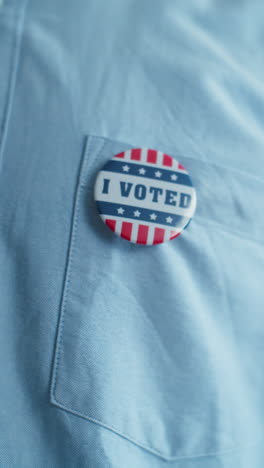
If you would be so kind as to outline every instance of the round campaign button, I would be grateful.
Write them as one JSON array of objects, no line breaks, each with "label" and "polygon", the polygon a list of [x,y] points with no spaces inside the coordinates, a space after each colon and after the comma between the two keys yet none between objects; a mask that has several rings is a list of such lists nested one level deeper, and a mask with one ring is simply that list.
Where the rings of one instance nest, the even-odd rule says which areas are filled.
[{"label": "round campaign button", "polygon": [[151,149],[141,149],[135,148],[117,154],[104,165],[97,175],[94,194],[99,213],[103,221],[114,233],[127,240],[134,243],[148,245],[159,244],[178,237],[187,226],[194,214],[196,206],[196,193],[188,173],[184,166],[167,154]]}]

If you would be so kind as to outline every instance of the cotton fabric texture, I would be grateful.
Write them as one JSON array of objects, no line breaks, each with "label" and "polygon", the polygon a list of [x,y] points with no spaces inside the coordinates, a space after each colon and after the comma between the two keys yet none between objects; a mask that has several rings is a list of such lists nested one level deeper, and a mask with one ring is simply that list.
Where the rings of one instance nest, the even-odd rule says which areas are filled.
[{"label": "cotton fabric texture", "polygon": [[[264,460],[263,430],[264,394],[263,358],[264,260],[263,236],[264,166],[263,5],[261,1],[171,0],[114,0],[107,2],[100,0],[3,0],[0,5],[0,345],[1,368],[0,403],[0,467],[7,468],[262,468]],[[160,150],[180,161],[189,172],[197,192],[197,210],[189,226],[179,238],[161,245],[146,247],[133,244],[117,237],[102,222],[95,206],[93,195],[95,177],[107,160],[123,150],[140,147]]]}]

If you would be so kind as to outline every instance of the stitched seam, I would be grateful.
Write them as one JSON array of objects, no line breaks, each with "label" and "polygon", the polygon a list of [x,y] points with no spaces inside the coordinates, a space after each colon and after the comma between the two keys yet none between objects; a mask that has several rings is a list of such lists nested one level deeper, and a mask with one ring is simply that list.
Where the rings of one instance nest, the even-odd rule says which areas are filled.
[{"label": "stitched seam", "polygon": [[201,453],[201,454],[190,455],[168,456],[153,448],[145,445],[141,442],[136,439],[129,436],[119,431],[113,426],[105,424],[99,420],[91,417],[68,406],[54,398],[53,402],[63,409],[66,410],[75,415],[83,418],[101,426],[121,436],[125,439],[154,454],[167,461],[188,460],[216,456],[221,456],[234,453],[242,449],[244,450],[248,448],[256,445],[261,442],[261,438],[247,443],[242,445],[240,444],[229,448],[229,449],[212,452]]},{"label": "stitched seam", "polygon": [[[233,229],[228,228],[226,225],[214,220],[208,219],[205,217],[196,213],[192,221],[198,220],[199,224],[203,225],[203,221],[216,229],[219,229],[225,232],[246,240],[263,246],[264,243],[261,239],[250,236],[250,233],[246,234],[239,230]],[[264,188],[264,180],[252,175],[234,168],[227,168],[222,165],[199,159],[197,159],[187,156],[181,155],[177,153],[172,152],[176,158],[188,160],[211,166],[211,167],[220,168],[229,172],[230,170],[243,176],[254,179],[261,183]],[[98,138],[106,140],[116,144],[126,145],[126,143],[106,137],[102,136],[94,135],[89,135],[94,138]],[[134,147],[128,143],[127,146]]]},{"label": "stitched seam", "polygon": [[[228,169],[225,165],[209,161],[209,160],[198,158],[194,158],[177,152],[176,153],[174,149],[170,150],[171,154],[177,157],[196,162],[213,167],[222,169],[230,173],[230,171],[240,174],[245,177],[247,177],[255,179],[259,182],[264,185],[264,179],[257,176],[257,175],[243,171],[240,169],[228,166]],[[124,145],[126,144],[132,148],[139,148],[142,146],[138,145],[133,145],[130,143],[122,141],[109,138],[105,136],[99,136],[95,134],[89,134],[89,136],[96,138],[104,139],[104,140],[119,144]]]},{"label": "stitched seam", "polygon": [[23,5],[21,9],[20,16],[16,26],[15,36],[16,36],[13,53],[13,59],[11,64],[10,73],[10,83],[4,112],[2,124],[2,137],[0,143],[0,173],[2,168],[4,151],[7,138],[9,124],[11,116],[14,97],[15,88],[17,79],[17,74],[18,70],[22,39],[24,27],[26,10],[28,4],[28,0],[25,0]]},{"label": "stitched seam", "polygon": [[[59,320],[59,325],[57,337],[57,343],[55,352],[54,367],[53,382],[52,380],[51,394],[56,400],[55,394],[58,375],[58,371],[60,363],[61,350],[63,339],[64,321],[67,304],[68,294],[71,278],[72,265],[74,257],[78,223],[79,222],[80,202],[81,196],[84,186],[82,183],[82,179],[92,144],[93,140],[88,137],[85,144],[83,158],[82,160],[77,183],[75,199],[73,210],[73,223],[69,242],[70,248],[69,246],[68,260],[66,266],[66,274],[62,292],[61,309]],[[105,143],[104,141],[101,151],[102,151]]]},{"label": "stitched seam", "polygon": [[[112,431],[142,448],[167,461],[190,459],[195,459],[226,454],[239,451],[240,447],[246,448],[248,445],[236,445],[228,449],[193,455],[172,456],[166,455],[153,447],[146,445],[128,434],[125,434],[113,426],[107,424],[73,408],[68,406],[56,398],[56,388],[59,377],[58,376],[62,349],[65,315],[67,311],[67,304],[68,296],[71,280],[72,265],[74,260],[76,241],[78,230],[80,207],[80,202],[82,193],[85,186],[83,179],[86,173],[87,163],[91,150],[94,139],[98,139],[103,140],[103,144],[97,152],[97,157],[99,158],[109,139],[93,135],[89,135],[84,148],[84,153],[80,168],[76,189],[75,200],[73,210],[73,224],[69,242],[70,246],[69,248],[68,261],[66,265],[66,274],[62,292],[61,311],[58,321],[59,321],[57,339],[54,362],[54,368],[51,389],[51,402],[55,404],[63,409]],[[252,441],[251,444],[257,443],[256,441]]]}]

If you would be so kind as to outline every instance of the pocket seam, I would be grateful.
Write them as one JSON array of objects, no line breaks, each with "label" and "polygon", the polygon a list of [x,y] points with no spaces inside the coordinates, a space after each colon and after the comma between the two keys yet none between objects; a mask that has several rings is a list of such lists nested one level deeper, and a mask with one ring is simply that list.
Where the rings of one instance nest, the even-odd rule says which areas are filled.
[{"label": "pocket seam", "polygon": [[[69,245],[68,249],[64,279],[64,283],[62,289],[62,295],[60,305],[60,314],[58,320],[58,324],[57,343],[55,351],[54,364],[54,370],[52,378],[51,394],[51,398],[56,399],[55,395],[58,376],[58,371],[60,363],[61,348],[63,340],[64,322],[65,314],[67,306],[68,293],[71,280],[71,276],[72,266],[75,250],[76,241],[78,224],[79,224],[80,200],[82,192],[84,188],[84,184],[82,184],[82,179],[87,160],[90,153],[90,149],[92,145],[92,138],[87,137],[85,141],[79,172],[78,180],[77,180],[75,192],[75,198],[73,206],[72,218],[71,222],[72,226],[69,238]],[[105,145],[105,141],[98,153],[99,155]]]},{"label": "pocket seam", "polygon": [[73,409],[64,404],[64,403],[57,400],[54,393],[51,402],[55,405],[68,412],[98,425],[122,437],[128,441],[133,443],[137,446],[158,457],[165,461],[170,461],[168,462],[183,460],[194,460],[202,458],[211,457],[223,456],[228,455],[234,453],[241,453],[241,452],[257,445],[261,442],[261,438],[251,441],[247,444],[240,445],[240,444],[237,445],[225,450],[221,450],[213,452],[199,453],[192,455],[181,455],[171,456],[165,455],[157,450],[149,446],[146,446],[136,439],[129,436],[119,431],[113,426],[107,425],[102,422],[83,413]]},{"label": "pocket seam", "polygon": [[[196,208],[195,217],[192,219],[192,223],[198,222],[200,225],[223,231],[225,233],[244,239],[245,241],[252,242],[261,246],[263,246],[263,242],[259,236],[252,236],[249,232],[243,233],[245,232],[237,227],[233,228],[219,221],[210,218],[200,214],[199,215]],[[230,171],[234,172],[234,175],[238,174],[249,179],[256,180],[264,186],[264,181],[259,177],[253,174],[245,172],[240,169],[234,168],[227,168],[224,164],[220,164],[213,162],[204,159],[181,155],[175,151],[170,151],[174,158],[181,158],[185,160],[196,162],[207,165],[210,167],[217,168],[230,172]],[[108,142],[116,143],[127,146],[132,147],[131,143],[127,143],[127,144],[120,140],[110,138],[105,136],[101,136],[93,134],[89,134],[89,138],[94,139],[99,139],[104,141],[104,145]]]},{"label": "pocket seam", "polygon": [[[80,204],[81,195],[85,186],[83,182],[83,178],[85,171],[86,165],[91,149],[94,136],[89,135],[86,140],[84,147],[75,193],[75,200],[73,206],[72,223],[72,227],[69,240],[68,259],[66,262],[65,278],[62,290],[61,307],[60,305],[61,312],[58,321],[59,322],[58,326],[57,341],[54,360],[54,368],[52,377],[51,392],[51,402],[56,405],[76,415],[84,418],[118,434],[124,438],[134,443],[138,446],[165,460],[174,460],[176,457],[170,457],[163,454],[156,449],[145,445],[136,439],[124,434],[114,427],[106,424],[83,413],[68,407],[64,403],[59,401],[56,396],[56,387],[58,379],[58,374],[60,363],[61,349],[63,341],[64,322],[67,306],[68,293],[71,281],[72,266],[74,255],[79,222]],[[104,138],[101,148],[97,152],[97,157],[99,157],[105,146],[108,139]]]},{"label": "pocket seam", "polygon": [[108,141],[108,138],[91,135],[89,134],[85,140],[83,152],[81,159],[78,178],[76,183],[75,194],[72,212],[71,226],[64,278],[62,289],[62,295],[60,303],[60,312],[58,320],[58,330],[56,339],[55,352],[52,375],[51,384],[50,401],[56,406],[84,419],[92,422],[116,434],[133,443],[139,447],[166,461],[188,460],[192,460],[205,457],[220,456],[234,452],[237,453],[259,442],[255,440],[243,445],[238,444],[225,450],[187,455],[167,455],[152,447],[141,442],[127,434],[125,434],[113,426],[106,424],[102,421],[92,417],[85,413],[77,410],[72,407],[68,407],[62,400],[57,399],[56,392],[60,364],[61,350],[64,334],[64,321],[67,310],[69,288],[71,283],[72,275],[72,266],[74,258],[77,236],[78,232],[81,195],[85,187],[84,179],[88,161],[94,141],[101,140],[100,148],[96,149],[96,157],[99,157]]},{"label": "pocket seam", "polygon": [[[190,160],[195,162],[199,162],[208,165],[208,166],[225,170],[229,172],[231,171],[238,174],[249,178],[253,178],[264,185],[264,180],[256,174],[249,172],[233,166],[230,167],[222,163],[213,162],[208,159],[199,157],[186,156],[186,155],[172,148],[165,148],[166,152],[176,158],[179,158],[179,161],[182,158]],[[133,147],[134,145],[130,142],[124,142],[122,138],[121,140],[112,138],[105,136],[101,136],[94,134],[89,134],[89,138],[101,139],[112,142],[112,143],[125,144],[128,146]],[[140,147],[140,144],[137,144],[136,147]]]}]

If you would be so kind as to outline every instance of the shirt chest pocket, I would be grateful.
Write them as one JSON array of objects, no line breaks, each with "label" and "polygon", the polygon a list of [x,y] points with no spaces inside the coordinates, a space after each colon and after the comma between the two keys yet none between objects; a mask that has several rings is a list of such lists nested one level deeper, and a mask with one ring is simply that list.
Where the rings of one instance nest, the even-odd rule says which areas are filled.
[{"label": "shirt chest pocket", "polygon": [[[200,239],[196,240],[200,228],[164,245],[151,247],[134,245],[112,234],[103,224],[97,212],[93,197],[94,180],[98,171],[107,160],[130,146],[111,140],[89,136],[84,154],[77,186],[65,279],[62,297],[50,400],[58,406],[120,435],[142,448],[166,460],[217,453],[232,450],[247,442],[247,425],[253,418],[245,395],[236,396],[244,382],[237,368],[236,356],[227,364],[223,355],[231,356],[232,342],[225,338],[225,350],[221,345],[221,334],[211,316],[211,297],[214,293],[215,283],[212,277],[218,270],[214,257],[207,264],[207,271],[204,275],[208,290],[208,300],[204,300],[200,287],[202,260],[198,260]],[[196,267],[193,260],[196,255]]]}]

